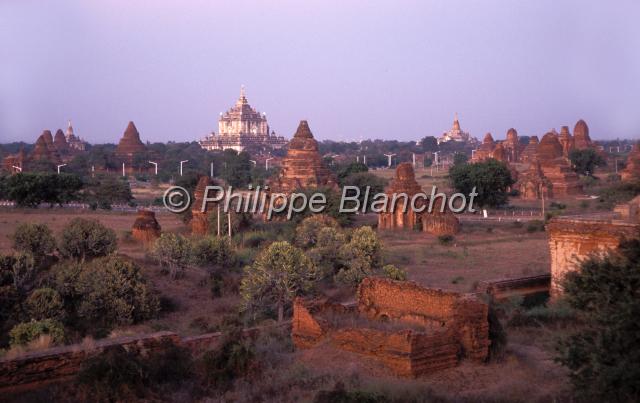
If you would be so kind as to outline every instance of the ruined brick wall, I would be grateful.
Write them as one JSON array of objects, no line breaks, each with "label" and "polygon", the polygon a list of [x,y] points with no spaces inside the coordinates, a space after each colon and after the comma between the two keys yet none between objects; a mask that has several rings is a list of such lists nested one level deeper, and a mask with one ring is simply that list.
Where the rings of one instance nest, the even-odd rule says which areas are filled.
[{"label": "ruined brick wall", "polygon": [[[160,351],[166,346],[165,342],[171,342],[176,345],[187,348],[192,354],[199,354],[205,351],[217,348],[223,335],[219,332],[209,333],[195,336],[181,337],[174,333],[165,331],[156,333],[99,340],[91,345],[71,345],[30,352],[15,358],[0,358],[0,398],[5,393],[18,393],[25,390],[36,389],[46,384],[70,380],[79,372],[84,361],[117,346],[122,346],[127,350],[143,357],[152,352]],[[243,336],[253,338],[269,327],[256,327],[243,330]],[[271,327],[290,327],[290,322],[284,322]]]},{"label": "ruined brick wall", "polygon": [[493,299],[498,301],[507,299],[514,296],[527,296],[550,291],[550,286],[551,278],[550,274],[543,274],[543,275],[523,277],[512,279],[502,279],[485,281],[479,282],[475,289],[479,293],[490,295]]},{"label": "ruined brick wall", "polygon": [[637,236],[640,225],[621,221],[609,220],[602,220],[583,218],[567,218],[559,217],[551,220],[547,227],[549,235],[549,241],[551,260],[551,297],[557,297],[563,293],[561,283],[566,273],[578,269],[580,261],[594,254],[598,255],[616,249],[622,239]]},{"label": "ruined brick wall", "polygon": [[[473,295],[424,288],[412,282],[401,282],[378,278],[366,278],[359,286],[357,307],[328,303],[324,301],[311,301],[298,298],[294,303],[294,314],[292,328],[292,337],[296,348],[310,348],[322,341],[327,341],[339,348],[369,356],[380,361],[400,376],[416,376],[457,365],[461,356],[483,362],[487,357],[490,343],[488,333],[488,306]],[[349,314],[349,320],[342,323],[326,319],[337,314]]]}]

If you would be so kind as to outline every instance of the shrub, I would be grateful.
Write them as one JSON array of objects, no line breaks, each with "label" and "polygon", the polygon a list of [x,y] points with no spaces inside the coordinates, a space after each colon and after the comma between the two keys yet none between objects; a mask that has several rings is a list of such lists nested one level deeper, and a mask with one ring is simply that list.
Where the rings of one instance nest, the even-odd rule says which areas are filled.
[{"label": "shrub", "polygon": [[29,254],[21,253],[17,253],[12,255],[0,255],[0,271],[3,278],[3,282],[11,282],[15,289],[20,292],[25,292],[29,285],[35,280],[36,274],[36,270],[34,266],[34,258]]},{"label": "shrub", "polygon": [[253,232],[248,232],[244,234],[243,239],[243,243],[245,247],[252,248],[256,248],[262,246],[266,242],[271,239],[268,233],[264,231],[251,231]]},{"label": "shrub", "polygon": [[542,232],[545,231],[545,225],[544,221],[540,220],[532,220],[527,223],[526,231],[529,233],[540,231]]},{"label": "shrub", "polygon": [[251,365],[255,355],[252,345],[247,342],[242,336],[238,330],[233,330],[223,336],[220,346],[216,349],[207,351],[202,358],[202,363],[204,368],[206,379],[208,384],[214,387],[222,390],[226,390],[230,388],[234,379],[247,373]]},{"label": "shrub", "polygon": [[120,345],[109,348],[100,355],[90,359],[85,362],[77,376],[77,381],[81,390],[90,396],[93,401],[130,401],[137,400],[144,395],[144,388],[147,377],[145,367],[134,353],[128,352]]},{"label": "shrub", "polygon": [[443,234],[445,235],[439,235],[437,238],[439,243],[446,246],[451,245],[455,239],[456,238],[452,235],[448,234]]},{"label": "shrub", "polygon": [[396,267],[396,266],[389,264],[390,265],[385,265],[382,269],[385,276],[393,280],[402,281],[406,281],[407,279],[407,272],[404,270]]},{"label": "shrub", "polygon": [[188,349],[176,345],[170,340],[164,340],[159,349],[148,356],[145,361],[149,374],[149,378],[153,383],[166,384],[178,384],[191,376],[193,372],[193,361],[190,353]]},{"label": "shrub", "polygon": [[134,324],[155,317],[159,310],[159,302],[157,296],[151,291],[142,275],[138,266],[133,262],[114,256],[95,260],[80,272],[77,281],[77,291],[81,298],[78,309],[78,315],[92,329],[94,334],[101,335],[115,326]]},{"label": "shrub", "polygon": [[60,241],[59,250],[64,257],[77,259],[83,261],[87,258],[93,258],[107,255],[114,252],[117,247],[117,242],[116,235],[114,231],[106,227],[96,220],[91,220],[80,218],[74,218],[63,229]]},{"label": "shrub", "polygon": [[9,334],[10,336],[10,344],[12,347],[19,346],[24,346],[37,339],[41,336],[48,335],[52,339],[55,344],[63,343],[65,338],[65,333],[63,325],[58,321],[51,319],[43,319],[45,320],[25,322],[19,324],[13,327]]},{"label": "shrub", "polygon": [[286,242],[275,242],[263,251],[257,258],[253,265],[246,266],[244,270],[244,276],[241,283],[241,294],[244,300],[244,309],[253,312],[274,306],[278,315],[278,320],[282,321],[284,317],[284,310],[290,306],[295,296],[303,294],[311,290],[316,276],[316,268],[312,261],[299,249]]},{"label": "shrub", "polygon": [[16,229],[12,236],[13,244],[13,248],[18,251],[31,254],[37,263],[41,262],[45,256],[51,254],[55,249],[55,239],[51,231],[48,226],[44,224],[22,223]]},{"label": "shrub", "polygon": [[65,315],[64,304],[60,295],[56,290],[49,288],[40,288],[35,290],[30,294],[25,303],[27,312],[31,320],[37,320],[52,319],[60,321],[64,319]]},{"label": "shrub", "polygon": [[193,246],[193,258],[195,263],[201,266],[211,266],[217,268],[230,268],[235,266],[237,260],[234,247],[231,241],[228,237],[215,237],[212,236],[198,240]]},{"label": "shrub", "polygon": [[185,269],[189,266],[192,261],[192,247],[190,241],[182,235],[170,233],[164,233],[157,239],[151,252],[152,256],[156,258],[162,267],[168,268],[172,279],[176,279],[183,275]]}]

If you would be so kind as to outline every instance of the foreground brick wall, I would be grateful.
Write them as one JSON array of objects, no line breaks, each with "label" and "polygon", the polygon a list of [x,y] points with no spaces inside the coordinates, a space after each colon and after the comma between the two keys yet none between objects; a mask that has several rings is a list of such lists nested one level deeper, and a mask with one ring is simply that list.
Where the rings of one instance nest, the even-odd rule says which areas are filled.
[{"label": "foreground brick wall", "polygon": [[[50,383],[71,380],[80,370],[84,361],[119,345],[131,352],[143,356],[156,351],[161,351],[168,342],[187,348],[195,355],[217,347],[222,337],[222,333],[218,332],[195,336],[183,337],[171,332],[158,332],[156,333],[99,340],[91,345],[71,345],[30,352],[16,358],[6,358],[0,359],[0,402],[4,393],[13,393],[36,388]],[[243,330],[243,336],[248,337],[255,337],[267,327],[257,327]],[[274,327],[289,326],[290,322],[285,322]]]},{"label": "foreground brick wall", "polygon": [[[292,338],[296,348],[311,348],[322,341],[328,341],[338,348],[370,356],[380,361],[400,376],[416,376],[455,366],[462,356],[477,361],[484,361],[488,356],[489,341],[488,332],[488,306],[473,295],[424,288],[412,282],[401,282],[376,278],[367,278],[359,285],[357,306],[346,306],[325,301],[297,299],[294,304],[294,314],[292,326]],[[336,315],[356,315],[358,324],[350,326],[340,323],[333,323],[327,318]]]},{"label": "foreground brick wall", "polygon": [[601,255],[617,248],[622,239],[636,237],[640,232],[640,224],[614,220],[603,220],[584,218],[567,218],[559,217],[551,220],[547,226],[547,231],[549,235],[549,241],[551,260],[551,295],[554,299],[562,294],[562,288],[561,283],[566,273],[578,269],[580,261],[594,254]]}]

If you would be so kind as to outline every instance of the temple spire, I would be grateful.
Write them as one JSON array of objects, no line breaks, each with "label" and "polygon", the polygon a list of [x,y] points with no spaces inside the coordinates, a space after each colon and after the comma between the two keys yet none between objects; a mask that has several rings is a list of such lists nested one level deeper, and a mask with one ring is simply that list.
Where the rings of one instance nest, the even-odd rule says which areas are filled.
[{"label": "temple spire", "polygon": [[241,85],[239,103],[242,104],[246,104],[247,102],[245,91],[245,89],[244,85]]}]

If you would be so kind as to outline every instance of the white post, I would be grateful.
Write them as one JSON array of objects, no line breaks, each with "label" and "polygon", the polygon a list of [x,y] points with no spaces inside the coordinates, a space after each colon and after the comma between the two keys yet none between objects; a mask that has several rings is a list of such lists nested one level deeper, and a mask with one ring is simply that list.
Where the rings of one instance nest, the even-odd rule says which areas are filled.
[{"label": "white post", "polygon": [[183,164],[189,161],[190,160],[182,160],[184,161],[180,161],[180,176],[183,176]]},{"label": "white post", "polygon": [[213,162],[211,162],[210,165],[210,176],[212,179],[213,175]]},{"label": "white post", "polygon": [[157,162],[149,161],[149,163],[154,165],[155,169],[155,174],[157,177],[158,171],[158,164]]},{"label": "white post", "polygon": [[92,165],[92,177],[95,177],[95,165]]},{"label": "white post", "polygon": [[61,165],[57,165],[57,173],[60,174],[60,168],[67,165],[68,164],[59,164]]},{"label": "white post", "polygon": [[390,168],[392,163],[392,157],[396,155],[397,154],[394,153],[390,154],[383,154],[388,157],[388,168]]},{"label": "white post", "polygon": [[265,170],[268,170],[269,168],[269,161],[273,159],[273,157],[271,158],[267,158],[265,161]]},{"label": "white post", "polygon": [[123,161],[122,166],[122,176],[124,177],[126,176],[125,171],[125,164]]},{"label": "white post", "polygon": [[366,155],[363,156],[363,161],[364,165],[367,165],[366,160]]},{"label": "white post", "polygon": [[416,158],[415,153],[412,153],[412,164],[415,169],[416,163]]},{"label": "white post", "polygon": [[217,207],[217,236],[220,237],[221,233],[221,228],[220,209],[220,205],[218,202]]},{"label": "white post", "polygon": [[254,164],[254,168],[257,164],[257,162],[255,160],[250,160],[250,162]]},{"label": "white post", "polygon": [[228,235],[231,239],[232,233],[231,224],[232,226],[231,219],[231,211],[229,211],[228,214]]},{"label": "white post", "polygon": [[18,166],[11,166],[19,172],[22,172],[22,167]]}]

